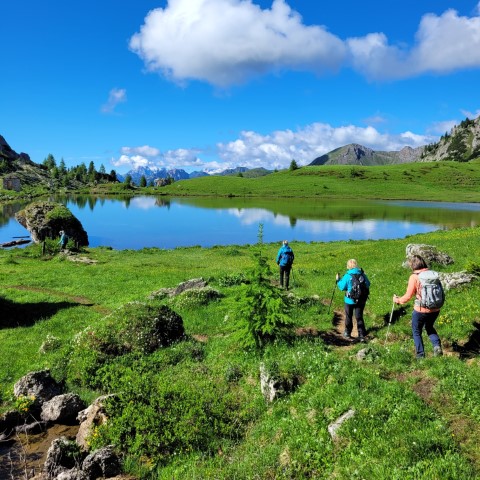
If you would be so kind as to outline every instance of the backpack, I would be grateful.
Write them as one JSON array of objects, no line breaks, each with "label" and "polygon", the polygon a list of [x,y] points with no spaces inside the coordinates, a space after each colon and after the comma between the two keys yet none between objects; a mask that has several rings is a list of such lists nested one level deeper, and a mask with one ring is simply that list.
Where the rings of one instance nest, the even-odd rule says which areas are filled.
[{"label": "backpack", "polygon": [[368,298],[369,294],[369,289],[366,284],[366,279],[363,270],[358,274],[350,274],[352,281],[352,285],[350,291],[348,291],[346,296],[351,299],[355,301],[355,303],[361,303],[365,302]]},{"label": "backpack", "polygon": [[286,259],[286,266],[291,266],[293,263],[293,252],[292,250],[288,250],[284,252],[283,252],[282,256]]},{"label": "backpack", "polygon": [[445,300],[445,296],[443,287],[437,272],[431,270],[427,270],[417,274],[420,284],[420,306],[429,309],[438,309],[442,307]]}]

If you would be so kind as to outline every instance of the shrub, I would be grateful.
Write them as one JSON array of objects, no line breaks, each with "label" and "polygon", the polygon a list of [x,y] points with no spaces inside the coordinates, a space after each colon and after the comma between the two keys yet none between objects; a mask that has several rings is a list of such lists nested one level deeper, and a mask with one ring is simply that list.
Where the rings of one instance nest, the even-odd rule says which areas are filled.
[{"label": "shrub", "polygon": [[201,288],[191,289],[184,292],[177,296],[174,301],[175,305],[180,308],[195,308],[195,307],[208,305],[209,303],[218,299],[222,296],[217,290],[207,287],[205,288]]},{"label": "shrub", "polygon": [[[243,284],[240,288],[236,300],[236,309],[233,313],[237,330],[236,336],[241,345],[248,348],[254,347],[261,348],[267,343],[277,339],[286,338],[290,335],[293,322],[288,314],[289,310],[288,306],[281,291],[271,283],[271,270],[259,247],[256,253],[256,264],[247,276],[248,284]],[[258,236],[262,237],[262,227]]]},{"label": "shrub", "polygon": [[480,264],[477,264],[479,263],[472,261],[468,261],[465,267],[466,272],[475,275],[480,275]]},{"label": "shrub", "polygon": [[35,396],[31,395],[29,396],[21,395],[15,399],[14,405],[14,409],[18,412],[22,414],[28,413],[35,404],[36,406],[36,400]]},{"label": "shrub", "polygon": [[68,377],[70,381],[83,385],[98,386],[97,372],[104,365],[116,357],[131,353],[138,354],[148,354],[162,347],[167,346],[184,337],[183,319],[167,306],[136,302],[132,302],[123,306],[104,319],[103,323],[96,328],[88,327],[75,338],[68,368]]},{"label": "shrub", "polygon": [[227,287],[241,285],[242,283],[246,283],[247,279],[244,273],[233,273],[232,274],[228,274],[219,278],[218,281],[219,286],[223,287]]},{"label": "shrub", "polygon": [[251,408],[252,399],[231,391],[225,382],[218,378],[212,382],[211,372],[196,363],[185,364],[162,370],[160,375],[155,363],[150,364],[145,358],[138,363],[121,369],[111,369],[110,388],[122,393],[106,400],[106,410],[110,420],[97,429],[95,437],[91,439],[93,448],[109,444],[122,445],[123,451],[147,462],[152,466],[166,464],[172,456],[195,452],[213,453],[218,451],[226,440],[238,440],[244,433],[247,424],[255,410]]}]

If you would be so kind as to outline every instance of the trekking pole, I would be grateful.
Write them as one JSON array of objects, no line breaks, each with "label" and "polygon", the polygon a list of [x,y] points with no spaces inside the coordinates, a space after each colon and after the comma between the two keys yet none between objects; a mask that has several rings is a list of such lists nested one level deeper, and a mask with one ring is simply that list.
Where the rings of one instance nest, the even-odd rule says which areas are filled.
[{"label": "trekking pole", "polygon": [[328,315],[330,313],[330,309],[333,302],[333,300],[335,292],[337,285],[336,281],[335,284],[335,285],[333,290],[331,299],[328,311]]},{"label": "trekking pole", "polygon": [[292,265],[291,270],[292,278],[293,286],[296,287],[295,279],[293,271],[293,267]]},{"label": "trekking pole", "polygon": [[390,316],[388,325],[387,330],[384,346],[385,348],[387,340],[391,323],[392,322],[393,314],[395,303],[393,300],[392,308]]}]

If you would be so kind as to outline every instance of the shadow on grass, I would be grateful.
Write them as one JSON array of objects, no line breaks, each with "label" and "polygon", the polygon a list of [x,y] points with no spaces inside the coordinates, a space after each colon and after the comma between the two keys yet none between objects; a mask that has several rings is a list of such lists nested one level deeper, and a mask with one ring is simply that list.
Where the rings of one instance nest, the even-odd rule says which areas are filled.
[{"label": "shadow on grass", "polygon": [[[397,323],[400,319],[401,317],[405,316],[407,312],[405,308],[404,307],[400,307],[398,308],[393,310],[393,312],[391,311],[387,313],[383,316],[384,322],[384,326],[388,326],[390,324],[394,325],[393,324]],[[383,328],[385,327],[380,327]]]},{"label": "shadow on grass", "polygon": [[464,344],[460,345],[455,341],[452,345],[453,350],[460,353],[460,359],[472,358],[480,355],[480,322],[474,322],[473,324],[476,330],[473,331],[469,338]]},{"label": "shadow on grass", "polygon": [[1,314],[0,329],[7,328],[23,327],[30,326],[36,323],[37,321],[51,317],[56,314],[60,310],[73,307],[77,305],[76,303],[68,302],[60,302],[16,303],[0,297],[0,308]]}]

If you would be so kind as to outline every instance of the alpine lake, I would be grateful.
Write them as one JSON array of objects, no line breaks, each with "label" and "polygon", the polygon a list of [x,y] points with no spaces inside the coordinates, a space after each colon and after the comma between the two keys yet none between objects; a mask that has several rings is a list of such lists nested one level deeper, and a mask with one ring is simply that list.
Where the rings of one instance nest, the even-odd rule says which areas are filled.
[{"label": "alpine lake", "polygon": [[[100,197],[89,195],[71,195],[48,199],[65,204],[80,221],[88,234],[91,247],[105,246],[115,249],[134,249],[151,248],[172,249],[176,247],[255,244],[258,240],[259,225],[262,225],[263,241],[267,243],[276,242],[286,239],[290,241],[320,242],[374,239],[405,238],[409,235],[437,230],[480,225],[480,203],[461,203],[402,201],[327,200],[290,198],[253,198],[235,197],[231,198],[193,197],[174,198],[159,196]],[[0,243],[22,238],[29,238],[29,232],[15,220],[15,213],[26,206],[26,202],[1,205],[0,213]]]}]

